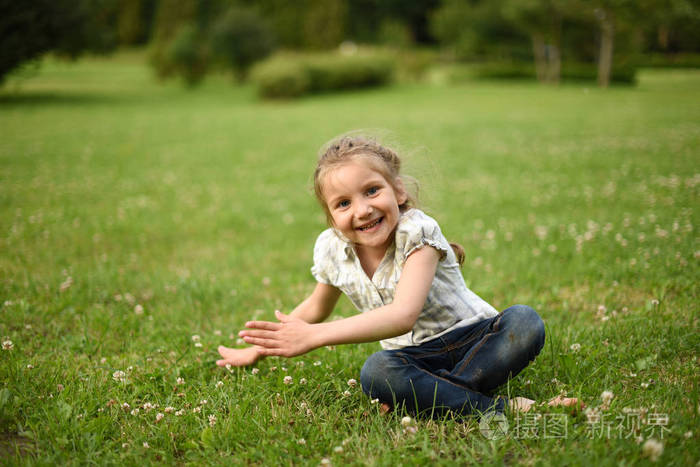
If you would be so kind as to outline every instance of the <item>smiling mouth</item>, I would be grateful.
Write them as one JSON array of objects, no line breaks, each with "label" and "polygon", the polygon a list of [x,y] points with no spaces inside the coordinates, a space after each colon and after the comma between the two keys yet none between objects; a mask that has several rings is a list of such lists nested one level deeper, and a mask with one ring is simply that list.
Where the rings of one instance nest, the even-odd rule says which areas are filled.
[{"label": "smiling mouth", "polygon": [[381,217],[366,225],[357,228],[357,230],[364,231],[368,230],[376,226],[382,222],[383,221],[383,217]]}]

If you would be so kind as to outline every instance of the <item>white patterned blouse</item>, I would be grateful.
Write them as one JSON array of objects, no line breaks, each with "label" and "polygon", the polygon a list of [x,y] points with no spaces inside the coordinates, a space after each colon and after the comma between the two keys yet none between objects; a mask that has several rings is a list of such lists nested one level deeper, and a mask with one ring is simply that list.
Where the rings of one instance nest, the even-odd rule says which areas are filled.
[{"label": "white patterned blouse", "polygon": [[380,341],[383,349],[396,349],[421,344],[456,329],[498,315],[497,310],[470,290],[466,286],[454,253],[435,220],[418,209],[409,209],[400,216],[393,243],[388,249],[371,279],[365,273],[351,243],[331,227],[320,234],[314,248],[314,264],[311,271],[316,281],[336,287],[345,293],[359,311],[368,311],[391,303],[405,262],[409,255],[418,249],[427,246],[435,248],[441,255],[432,285],[423,308],[412,330],[403,335]]}]

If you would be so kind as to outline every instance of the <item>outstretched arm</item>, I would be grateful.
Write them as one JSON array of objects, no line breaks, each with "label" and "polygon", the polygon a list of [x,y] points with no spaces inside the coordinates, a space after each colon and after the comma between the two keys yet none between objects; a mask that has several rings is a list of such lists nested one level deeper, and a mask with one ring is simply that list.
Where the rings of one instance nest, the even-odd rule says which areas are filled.
[{"label": "outstretched arm", "polygon": [[[341,293],[339,289],[326,284],[318,283],[312,294],[297,306],[289,316],[307,323],[317,323],[323,321],[329,316],[336,304]],[[241,349],[225,347],[223,345],[218,347],[218,351],[222,358],[217,360],[216,364],[223,367],[228,364],[234,366],[247,366],[255,363],[264,356],[264,348],[256,346],[249,347]]]},{"label": "outstretched arm", "polygon": [[275,314],[280,322],[253,321],[246,323],[247,330],[243,330],[239,334],[246,342],[259,347],[262,355],[296,356],[325,345],[370,342],[397,336],[405,333],[411,330],[422,309],[433,281],[439,258],[438,250],[427,246],[416,251],[408,257],[402,271],[393,302],[388,305],[344,319],[326,323],[311,324],[292,315],[287,316],[279,312]]}]

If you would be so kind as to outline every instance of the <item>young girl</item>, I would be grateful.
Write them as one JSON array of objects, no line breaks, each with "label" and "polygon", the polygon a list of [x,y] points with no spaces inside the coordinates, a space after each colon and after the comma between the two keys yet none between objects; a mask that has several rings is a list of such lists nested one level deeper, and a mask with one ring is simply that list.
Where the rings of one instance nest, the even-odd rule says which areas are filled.
[{"label": "young girl", "polygon": [[[528,399],[493,396],[492,392],[528,365],[544,346],[545,335],[543,322],[534,310],[524,305],[513,306],[500,313],[466,287],[460,269],[464,254],[456,244],[454,250],[443,235],[436,221],[416,208],[416,199],[406,188],[400,173],[400,160],[396,153],[372,140],[358,137],[342,137],[329,145],[320,156],[314,176],[315,193],[326,214],[330,228],[320,234],[314,248],[312,273],[318,282],[314,291],[288,315],[276,311],[278,322],[250,321],[239,335],[253,347],[243,349],[220,347],[218,365],[244,366],[270,355],[293,357],[327,345],[380,341],[383,349],[369,357],[361,371],[361,386],[370,398],[378,398],[386,409],[403,406],[410,412],[435,414],[450,411],[463,415],[495,409],[502,412],[506,406],[525,411],[535,402]],[[343,319],[324,323],[343,292],[362,313]],[[576,400],[556,398],[549,405],[572,405]]]}]

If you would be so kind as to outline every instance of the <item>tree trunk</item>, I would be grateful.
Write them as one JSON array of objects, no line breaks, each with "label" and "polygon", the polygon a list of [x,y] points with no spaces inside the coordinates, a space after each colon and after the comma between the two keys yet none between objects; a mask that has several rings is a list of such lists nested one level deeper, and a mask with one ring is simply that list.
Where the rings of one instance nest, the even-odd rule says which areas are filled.
[{"label": "tree trunk", "polygon": [[598,85],[601,87],[608,87],[610,79],[612,64],[614,41],[614,22],[610,12],[602,12],[599,16],[601,32],[600,50],[598,60]]},{"label": "tree trunk", "polygon": [[659,46],[662,50],[667,51],[669,44],[669,29],[667,25],[659,25],[657,32],[657,40]]},{"label": "tree trunk", "polygon": [[548,57],[547,80],[548,82],[554,84],[558,84],[560,79],[561,67],[561,58],[558,45],[551,44],[548,48]]},{"label": "tree trunk", "polygon": [[536,74],[539,82],[546,82],[547,78],[547,61],[544,38],[540,33],[533,32],[531,36],[533,49],[533,53],[535,61]]}]

